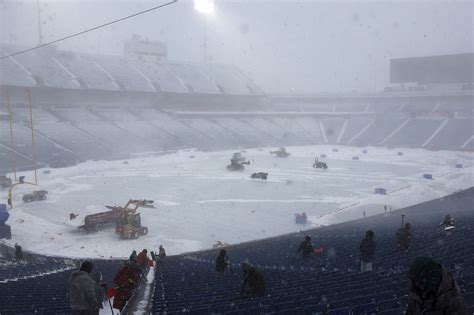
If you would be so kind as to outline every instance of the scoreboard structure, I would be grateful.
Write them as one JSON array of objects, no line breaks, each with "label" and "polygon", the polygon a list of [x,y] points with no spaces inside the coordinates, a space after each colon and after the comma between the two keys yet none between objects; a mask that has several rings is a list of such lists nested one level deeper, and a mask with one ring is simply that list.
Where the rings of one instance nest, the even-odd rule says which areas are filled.
[{"label": "scoreboard structure", "polygon": [[390,59],[390,83],[403,83],[412,82],[420,84],[457,84],[470,83],[474,82],[474,53],[466,53],[462,54],[458,54],[408,58]]}]

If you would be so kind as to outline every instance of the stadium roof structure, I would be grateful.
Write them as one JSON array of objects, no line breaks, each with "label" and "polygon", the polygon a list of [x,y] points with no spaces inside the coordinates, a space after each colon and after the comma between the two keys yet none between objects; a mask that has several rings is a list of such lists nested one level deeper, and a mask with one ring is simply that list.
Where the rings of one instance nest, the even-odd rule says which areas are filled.
[{"label": "stadium roof structure", "polygon": [[[234,66],[218,64],[203,65],[174,62],[166,62],[154,63],[127,59],[121,56],[109,56],[79,53],[54,49],[43,49],[14,56],[0,61],[0,68],[3,75],[0,78],[0,86],[15,87],[37,87],[78,90],[119,91],[136,92],[221,95],[256,96],[263,95],[262,90],[243,73]],[[0,44],[0,55],[5,56],[18,51],[18,47],[4,44]]]}]

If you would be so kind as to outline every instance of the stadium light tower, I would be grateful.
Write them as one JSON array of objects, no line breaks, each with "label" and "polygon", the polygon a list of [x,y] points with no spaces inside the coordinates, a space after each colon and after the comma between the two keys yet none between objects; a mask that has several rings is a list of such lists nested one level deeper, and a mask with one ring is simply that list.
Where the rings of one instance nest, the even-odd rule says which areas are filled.
[{"label": "stadium light tower", "polygon": [[204,60],[204,64],[208,63],[207,62],[207,17],[214,12],[214,1],[212,0],[194,0],[194,9],[200,13],[205,15],[204,28],[204,41],[203,48]]},{"label": "stadium light tower", "polygon": [[214,11],[214,1],[212,0],[194,0],[194,8],[199,12],[205,14],[212,14]]}]

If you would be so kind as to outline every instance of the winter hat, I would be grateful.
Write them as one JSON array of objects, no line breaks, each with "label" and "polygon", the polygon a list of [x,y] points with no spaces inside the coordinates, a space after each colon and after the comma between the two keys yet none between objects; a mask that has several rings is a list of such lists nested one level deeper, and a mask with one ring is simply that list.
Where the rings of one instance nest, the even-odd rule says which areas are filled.
[{"label": "winter hat", "polygon": [[81,264],[80,271],[86,271],[84,272],[90,273],[93,269],[93,263],[89,261],[85,261]]},{"label": "winter hat", "polygon": [[438,288],[442,278],[442,266],[430,258],[426,257],[417,257],[410,267],[409,273],[410,277],[413,283],[421,284],[431,289],[436,289]]}]

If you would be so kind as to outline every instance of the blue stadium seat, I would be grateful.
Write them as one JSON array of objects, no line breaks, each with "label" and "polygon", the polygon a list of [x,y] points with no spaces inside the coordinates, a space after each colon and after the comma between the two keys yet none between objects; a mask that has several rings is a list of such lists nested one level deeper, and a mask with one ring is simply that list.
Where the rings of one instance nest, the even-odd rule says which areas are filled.
[{"label": "blue stadium seat", "polygon": [[405,308],[402,308],[401,307],[394,309],[390,310],[386,310],[378,313],[378,314],[383,315],[403,315],[405,311]]},{"label": "blue stadium seat", "polygon": [[359,305],[352,308],[352,314],[355,315],[366,315],[375,314],[378,312],[377,309],[377,304],[375,303],[367,303],[369,304]]},{"label": "blue stadium seat", "polygon": [[[474,215],[465,204],[472,205],[474,200],[474,188],[453,196],[419,205],[403,210],[410,213],[410,222],[413,228],[413,243],[408,253],[400,252],[394,244],[394,233],[398,224],[398,212],[388,216],[377,216],[356,221],[229,247],[227,251],[234,262],[247,258],[261,269],[266,279],[267,291],[263,298],[243,298],[239,296],[241,273],[236,264],[221,277],[216,277],[214,269],[215,250],[168,257],[158,265],[155,274],[155,293],[152,302],[153,313],[174,313],[187,311],[199,314],[220,313],[243,314],[253,313],[304,314],[402,314],[407,304],[410,285],[407,275],[408,267],[414,258],[429,252],[455,274],[469,308],[474,306],[474,269],[471,250],[466,244],[474,238]],[[75,266],[61,259],[53,260],[39,258],[35,263],[21,263],[5,258],[0,259],[0,277],[5,283],[0,282],[0,314],[69,313],[68,279]],[[373,272],[359,273],[357,260],[360,238],[369,227],[374,229],[378,245]],[[306,233],[311,234],[315,243],[328,249],[321,255],[304,262],[293,256],[284,254],[284,248],[293,253]],[[447,206],[457,218],[457,230],[448,237],[437,229],[438,218],[442,216]],[[118,260],[98,260],[93,262],[96,270],[101,271],[109,285],[122,262]],[[337,254],[331,254],[331,247]]]},{"label": "blue stadium seat", "polygon": [[[388,216],[379,216],[304,232],[228,247],[228,253],[233,261],[248,259],[263,271],[267,282],[267,294],[264,298],[250,299],[238,299],[240,272],[237,264],[219,280],[214,275],[214,260],[217,254],[216,250],[204,251],[190,255],[168,257],[159,268],[163,275],[157,278],[156,290],[164,290],[167,302],[156,298],[153,302],[153,311],[160,312],[171,305],[175,310],[192,308],[192,304],[207,305],[215,312],[227,312],[242,313],[264,309],[268,312],[282,314],[297,312],[317,314],[345,314],[351,312],[355,314],[402,314],[407,304],[410,285],[407,275],[408,267],[415,257],[431,252],[433,256],[454,272],[462,288],[471,290],[473,270],[469,257],[473,254],[464,246],[458,246],[474,236],[472,213],[464,211],[466,204],[472,202],[474,189],[469,193],[462,193],[449,199],[451,209],[459,209],[455,214],[458,219],[457,231],[449,237],[437,230],[439,218],[443,217],[447,199],[425,203],[404,211],[409,212],[413,230],[413,241],[409,253],[399,251],[394,244],[394,235],[399,222],[399,214],[395,212]],[[362,274],[358,272],[357,250],[361,237],[369,227],[375,230],[378,246],[374,271]],[[313,236],[313,244],[327,249],[324,254],[304,261],[292,255],[307,232]],[[281,253],[287,247],[289,254]],[[336,255],[330,254],[332,247]]]}]

